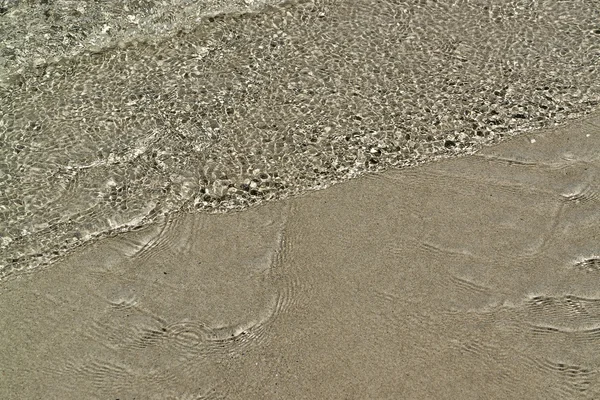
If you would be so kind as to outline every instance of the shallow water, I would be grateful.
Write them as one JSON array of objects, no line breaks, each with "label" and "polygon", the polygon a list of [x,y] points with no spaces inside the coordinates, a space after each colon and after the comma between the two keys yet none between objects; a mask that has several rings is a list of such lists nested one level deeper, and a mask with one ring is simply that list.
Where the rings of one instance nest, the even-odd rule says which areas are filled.
[{"label": "shallow water", "polygon": [[[29,5],[24,2],[3,2],[0,36],[11,38],[3,50],[4,63],[0,96],[0,213],[0,280],[46,265],[91,239],[137,228],[179,211],[226,211],[319,188],[371,171],[418,164],[442,157],[471,153],[485,145],[527,130],[555,124],[593,110],[600,100],[600,4],[596,1],[420,1],[325,1],[285,3],[278,6],[176,2],[181,8],[131,2],[101,10],[90,8],[75,11],[86,17],[82,35],[58,41],[68,14],[69,4]],[[26,39],[16,34],[16,26],[37,21],[38,14],[43,24]],[[47,40],[48,49],[37,52],[17,49]],[[122,16],[106,31],[103,11]]]},{"label": "shallow water", "polygon": [[92,243],[50,267],[0,285],[0,377],[0,398],[112,399],[600,399],[600,359],[597,350],[600,339],[600,291],[597,284],[600,271],[600,113],[562,128],[517,138],[463,158],[438,162],[415,168],[371,174],[301,197],[275,202],[234,214],[180,213],[143,228]]}]

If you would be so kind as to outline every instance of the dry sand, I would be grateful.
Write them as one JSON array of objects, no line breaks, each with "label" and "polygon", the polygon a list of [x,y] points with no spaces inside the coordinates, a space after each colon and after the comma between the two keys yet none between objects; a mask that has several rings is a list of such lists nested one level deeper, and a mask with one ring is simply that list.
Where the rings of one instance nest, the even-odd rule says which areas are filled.
[{"label": "dry sand", "polygon": [[289,200],[225,215],[179,215],[155,225],[95,243],[47,269],[0,285],[0,399],[301,399],[382,399],[531,399],[600,398],[600,120],[598,115],[559,128],[522,136],[467,157],[368,176]]}]

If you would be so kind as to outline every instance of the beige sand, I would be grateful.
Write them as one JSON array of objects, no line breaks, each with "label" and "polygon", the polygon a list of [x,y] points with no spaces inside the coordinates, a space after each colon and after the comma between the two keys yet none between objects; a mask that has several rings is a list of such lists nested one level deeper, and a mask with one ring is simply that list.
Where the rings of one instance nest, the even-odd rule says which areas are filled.
[{"label": "beige sand", "polygon": [[45,270],[0,286],[0,399],[188,399],[221,398],[244,399],[383,399],[503,399],[600,398],[600,116],[571,123],[568,127],[523,136],[468,157],[358,179],[301,197],[229,215],[182,215],[144,229],[96,243]]}]

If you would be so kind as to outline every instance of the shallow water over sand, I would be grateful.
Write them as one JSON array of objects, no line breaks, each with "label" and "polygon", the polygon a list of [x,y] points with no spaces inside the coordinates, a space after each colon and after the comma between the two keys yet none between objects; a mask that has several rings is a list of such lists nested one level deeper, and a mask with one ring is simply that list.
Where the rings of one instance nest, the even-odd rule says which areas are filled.
[{"label": "shallow water over sand", "polygon": [[141,229],[95,242],[49,268],[0,285],[0,327],[1,398],[44,398],[247,399],[363,399],[367,398],[438,399],[591,399],[600,397],[599,323],[600,216],[600,117],[562,128],[512,140],[463,158],[364,176],[315,193],[228,214],[181,213]]},{"label": "shallow water over sand", "polygon": [[[55,26],[69,20],[69,6],[31,6],[10,1],[0,16],[13,49],[5,48],[5,74],[0,95],[0,173],[2,226],[0,232],[0,275],[3,279],[51,262],[92,239],[134,229],[179,211],[224,211],[315,189],[371,171],[426,162],[441,157],[467,153],[527,129],[550,125],[592,110],[600,99],[600,75],[597,66],[600,53],[600,12],[596,2],[582,1],[401,2],[326,1],[290,2],[274,8],[230,3],[220,15],[218,5],[188,4],[182,14],[174,9],[170,17],[150,18],[148,9],[166,10],[157,4],[118,6],[110,12],[127,15],[122,24],[141,25],[125,37],[122,26],[104,27],[92,5],[73,11],[89,17],[81,35],[58,43]],[[51,50],[18,52],[19,36],[11,33],[33,7],[40,16],[40,29],[30,34],[32,42],[47,40]],[[218,14],[200,18],[204,11]]]}]

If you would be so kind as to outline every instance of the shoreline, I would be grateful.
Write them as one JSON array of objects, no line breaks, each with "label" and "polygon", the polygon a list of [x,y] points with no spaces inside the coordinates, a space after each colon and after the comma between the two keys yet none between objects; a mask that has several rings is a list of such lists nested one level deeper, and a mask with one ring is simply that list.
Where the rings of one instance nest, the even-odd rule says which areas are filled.
[{"label": "shoreline", "polygon": [[[593,7],[561,2],[552,7],[544,3],[512,11],[503,7],[474,8],[468,3],[453,4],[321,0],[300,5],[241,15],[227,15],[190,26],[194,29],[159,40],[93,50],[93,54],[42,63],[0,90],[0,107],[5,113],[0,124],[3,145],[0,186],[4,187],[1,213],[5,221],[0,232],[0,275],[40,265],[91,238],[180,210],[205,211],[219,207],[235,208],[324,186],[346,178],[447,153],[470,152],[484,143],[496,142],[526,128],[540,128],[596,108],[600,99],[599,70],[594,68],[597,39]],[[188,12],[174,6],[110,1],[92,5],[58,1],[31,7],[38,11],[28,15],[25,2],[0,16],[14,49],[0,49],[0,57],[13,66],[19,57],[29,58],[81,49],[108,25],[124,37],[135,33],[127,29],[160,30],[165,18],[179,20]],[[181,0],[170,0],[195,12],[224,3],[213,0],[190,4]],[[65,42],[65,27],[78,27],[79,33]],[[31,36],[18,33],[27,26],[36,26]],[[29,53],[41,41],[49,46]],[[248,9],[241,1],[224,1]],[[18,22],[25,11],[27,21]],[[16,45],[25,42],[34,47]]]},{"label": "shoreline", "polygon": [[2,398],[151,398],[441,398],[588,398],[600,395],[600,367],[595,330],[600,321],[600,292],[595,284],[600,270],[600,250],[595,239],[600,233],[600,143],[600,114],[510,139],[467,156],[409,168],[370,174],[317,191],[233,213],[180,215],[139,230],[96,242],[46,269],[2,284],[0,322],[7,328],[1,338],[0,372],[5,382],[0,389]]}]

